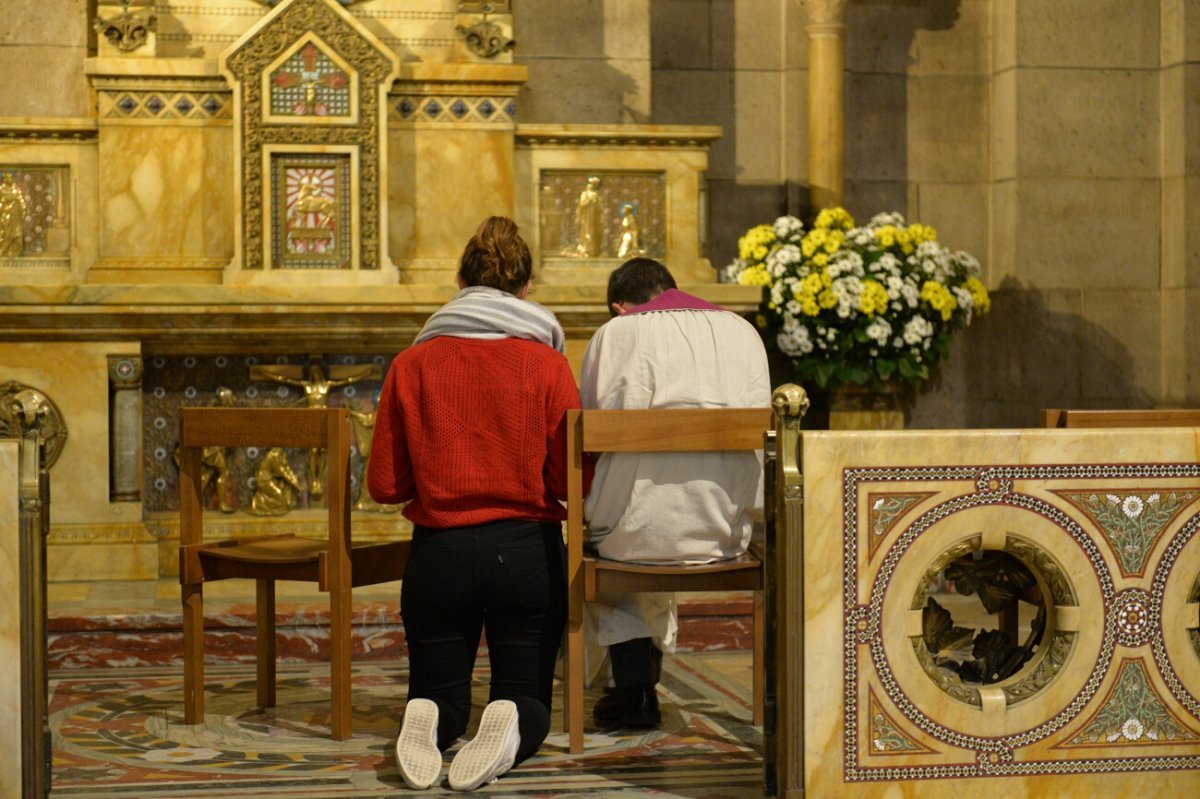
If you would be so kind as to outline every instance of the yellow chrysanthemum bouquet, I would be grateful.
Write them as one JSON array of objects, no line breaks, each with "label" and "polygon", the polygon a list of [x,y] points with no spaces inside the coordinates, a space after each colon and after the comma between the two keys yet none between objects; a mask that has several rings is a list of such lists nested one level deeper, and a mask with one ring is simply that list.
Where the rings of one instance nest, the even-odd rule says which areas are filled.
[{"label": "yellow chrysanthemum bouquet", "polygon": [[844,208],[822,209],[809,231],[797,217],[782,216],[772,224],[757,225],[740,238],[738,258],[727,268],[729,277],[742,284],[765,286],[758,324],[768,342],[793,361],[797,379],[826,389],[845,385],[876,386],[898,379],[917,385],[929,378],[930,368],[947,356],[951,335],[991,308],[989,294],[979,278],[979,261],[964,252],[952,252],[938,243],[933,227],[906,223],[898,213],[883,213],[861,228]]}]

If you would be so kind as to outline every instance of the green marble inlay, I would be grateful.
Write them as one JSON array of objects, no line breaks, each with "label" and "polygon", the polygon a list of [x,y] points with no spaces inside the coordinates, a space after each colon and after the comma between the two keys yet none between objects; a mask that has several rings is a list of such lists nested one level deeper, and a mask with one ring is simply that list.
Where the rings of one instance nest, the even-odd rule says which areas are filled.
[{"label": "green marble inlay", "polygon": [[1138,660],[1129,660],[1123,664],[1114,690],[1105,705],[1079,734],[1071,740],[1071,744],[1128,744],[1188,740],[1193,740],[1197,737],[1175,721],[1151,687],[1142,662]]},{"label": "green marble inlay", "polygon": [[1103,492],[1063,492],[1063,496],[1083,510],[1094,520],[1111,544],[1119,559],[1123,571],[1127,574],[1141,574],[1150,550],[1165,527],[1179,511],[1197,497],[1197,491],[1166,492],[1152,491],[1130,492],[1107,491]]}]

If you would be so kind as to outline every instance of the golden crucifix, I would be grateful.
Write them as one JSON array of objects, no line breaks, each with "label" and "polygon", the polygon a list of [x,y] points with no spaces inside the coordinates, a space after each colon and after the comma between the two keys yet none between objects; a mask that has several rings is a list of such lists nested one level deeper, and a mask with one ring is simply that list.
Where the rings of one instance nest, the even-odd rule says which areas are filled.
[{"label": "golden crucifix", "polygon": [[[381,378],[381,368],[377,365],[336,365],[328,367],[329,373],[327,378],[321,366],[311,363],[307,368],[296,365],[251,365],[250,377],[251,381],[272,381],[301,388],[305,391],[304,403],[307,408],[328,408],[328,398],[330,390],[364,380]],[[319,501],[323,494],[326,460],[324,449],[312,449],[308,456],[308,476],[310,500],[314,502]]]}]

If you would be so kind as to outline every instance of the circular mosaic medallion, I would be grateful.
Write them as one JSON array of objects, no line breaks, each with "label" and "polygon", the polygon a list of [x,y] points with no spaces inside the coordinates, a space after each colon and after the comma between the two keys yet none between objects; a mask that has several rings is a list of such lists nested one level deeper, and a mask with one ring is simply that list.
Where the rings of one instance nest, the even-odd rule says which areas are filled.
[{"label": "circular mosaic medallion", "polygon": [[1119,593],[1110,609],[1117,635],[1117,639],[1120,644],[1131,647],[1141,646],[1147,643],[1151,629],[1150,621],[1150,597],[1145,591],[1138,589],[1130,589]]}]

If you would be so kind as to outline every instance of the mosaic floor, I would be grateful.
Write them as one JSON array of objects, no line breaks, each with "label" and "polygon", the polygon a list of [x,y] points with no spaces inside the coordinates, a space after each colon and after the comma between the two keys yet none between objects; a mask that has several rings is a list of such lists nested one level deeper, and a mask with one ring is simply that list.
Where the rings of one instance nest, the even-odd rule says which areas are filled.
[{"label": "mosaic floor", "polygon": [[[396,772],[392,747],[399,722],[406,677],[404,662],[356,664],[354,682],[354,737],[342,743],[328,739],[328,668],[307,664],[280,666],[278,707],[265,713],[254,709],[253,667],[237,665],[207,667],[207,723],[193,726],[182,724],[182,677],[178,667],[151,667],[52,671],[51,726],[54,743],[52,799],[112,799],[125,796],[152,799],[287,797],[293,799],[396,796],[409,793]],[[481,792],[495,796],[571,797],[588,796],[729,798],[762,796],[761,729],[750,725],[750,655],[744,651],[680,654],[666,660],[660,693],[664,714],[663,728],[646,734],[604,734],[588,729],[586,754],[569,756],[564,732],[553,733],[536,756]],[[476,703],[485,701],[487,673],[476,672]],[[556,730],[561,729],[561,708],[556,697]],[[451,793],[444,784],[429,793]]]}]

